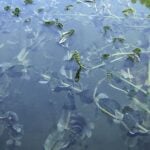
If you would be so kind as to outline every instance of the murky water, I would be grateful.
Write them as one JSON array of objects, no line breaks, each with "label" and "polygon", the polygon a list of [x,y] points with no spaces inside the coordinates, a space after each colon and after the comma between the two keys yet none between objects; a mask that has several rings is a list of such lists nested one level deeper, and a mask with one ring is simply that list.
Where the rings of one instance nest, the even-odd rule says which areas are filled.
[{"label": "murky water", "polygon": [[150,18],[149,1],[111,0],[69,0],[65,1],[57,0],[33,0],[33,3],[25,4],[23,0],[1,0],[0,3],[0,150],[104,150],[115,150],[119,149],[126,150],[146,150],[150,145],[150,99],[149,95],[150,79]]}]

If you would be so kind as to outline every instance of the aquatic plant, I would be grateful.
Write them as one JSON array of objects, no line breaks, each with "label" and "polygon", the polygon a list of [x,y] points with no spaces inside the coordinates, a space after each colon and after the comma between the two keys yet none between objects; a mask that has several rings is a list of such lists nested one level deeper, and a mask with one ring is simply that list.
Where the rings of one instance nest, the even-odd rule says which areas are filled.
[{"label": "aquatic plant", "polygon": [[[0,64],[0,102],[2,103],[10,94],[9,88],[17,81],[22,83],[22,79],[27,79],[41,84],[40,88],[46,87],[51,95],[50,98],[57,94],[55,101],[50,100],[53,105],[58,102],[62,111],[60,118],[57,122],[57,127],[47,137],[44,144],[44,149],[47,150],[53,149],[54,150],[68,149],[78,145],[91,136],[93,127],[89,120],[82,116],[79,112],[86,111],[86,107],[89,115],[94,114],[96,108],[96,111],[101,111],[108,120],[121,126],[120,131],[130,137],[135,137],[146,136],[150,134],[150,126],[149,122],[150,110],[149,93],[150,95],[150,63],[149,59],[150,55],[149,46],[149,23],[148,14],[144,14],[145,18],[131,7],[126,7],[121,12],[125,15],[117,14],[116,15],[108,2],[104,2],[92,0],[80,0],[66,6],[62,9],[54,11],[51,6],[50,14],[47,14],[48,9],[39,8],[34,10],[30,17],[26,19],[20,17],[13,20],[18,25],[23,22],[32,22],[27,24],[23,24],[24,29],[21,35],[28,37],[23,42],[24,48],[20,50],[16,57],[11,61]],[[5,143],[8,145],[21,145],[20,141],[16,139],[22,135],[22,127],[18,122],[17,114],[8,111],[5,115],[0,115],[0,120],[4,121],[13,138],[11,138]],[[83,27],[85,31],[89,33],[84,35],[82,32],[78,32],[81,41],[76,40],[68,44],[69,39],[74,35],[76,26],[72,23],[66,24],[70,18],[82,25],[76,30],[81,31]],[[14,16],[19,16],[22,10],[25,15],[27,10],[5,5],[3,12],[11,10]],[[78,9],[79,5],[83,5],[90,10],[87,14],[79,12],[69,11],[74,7]],[[12,40],[0,44],[0,49],[4,48],[5,44],[18,47],[17,43]],[[36,26],[41,27],[38,31],[32,24],[36,19]],[[24,4],[33,4],[31,0],[25,0]],[[86,26],[90,26],[94,31],[88,32]],[[47,30],[50,34],[43,32],[45,28],[52,28],[52,30]],[[56,49],[59,57],[52,57]],[[127,34],[133,33],[137,33],[135,37]],[[49,51],[49,42],[51,47],[53,51]],[[2,25],[1,30],[8,28]],[[43,25],[37,24],[42,20]],[[53,19],[44,19],[47,16]],[[0,135],[4,133],[2,128]],[[133,4],[138,1],[132,0]],[[35,59],[39,62],[34,64]],[[82,43],[82,39],[86,41],[85,43]],[[56,47],[53,47],[53,40]],[[51,1],[57,5],[56,1]],[[121,0],[119,3],[124,4]],[[71,51],[75,48],[79,49]],[[61,23],[61,18],[64,24]],[[139,38],[144,38],[143,41]],[[80,52],[81,48],[84,51]],[[140,23],[142,19],[143,24]],[[72,26],[69,30],[70,24]],[[44,45],[46,45],[47,52]],[[60,92],[63,94],[59,96]],[[9,15],[6,12],[4,14]],[[83,22],[81,21],[83,16]],[[40,53],[34,53],[38,51]],[[94,39],[96,34],[96,39]],[[90,114],[90,109],[92,113]]]},{"label": "aquatic plant", "polygon": [[15,8],[12,12],[13,15],[18,17],[19,16],[21,11],[20,8],[16,7],[18,8]]},{"label": "aquatic plant", "polygon": [[32,4],[33,2],[33,0],[24,0],[24,3],[27,4]]},{"label": "aquatic plant", "polygon": [[4,10],[8,11],[12,8],[10,6],[6,6],[5,5]]},{"label": "aquatic plant", "polygon": [[141,1],[139,2],[149,8],[150,6],[150,1],[148,0],[131,0],[132,3],[137,3],[135,2]]},{"label": "aquatic plant", "polygon": [[135,13],[135,10],[132,8],[127,8],[123,10],[122,13],[126,16],[127,16],[131,15]]}]

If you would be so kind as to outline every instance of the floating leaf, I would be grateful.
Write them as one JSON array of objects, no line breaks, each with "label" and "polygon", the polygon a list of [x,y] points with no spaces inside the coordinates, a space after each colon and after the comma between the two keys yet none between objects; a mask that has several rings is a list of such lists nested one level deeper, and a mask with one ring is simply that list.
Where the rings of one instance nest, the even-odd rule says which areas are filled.
[{"label": "floating leaf", "polygon": [[132,3],[136,3],[138,1],[136,0],[131,0]]},{"label": "floating leaf", "polygon": [[79,66],[79,67],[75,75],[75,80],[77,83],[80,79],[80,74],[83,68],[85,68],[83,64],[81,62],[80,57],[80,53],[76,50],[75,50],[72,55],[71,59],[69,60],[74,60]]},{"label": "floating leaf", "polygon": [[107,53],[102,55],[102,59],[106,60],[107,59],[110,57],[110,54]]},{"label": "floating leaf", "polygon": [[13,15],[18,17],[19,16],[21,11],[20,8],[16,7],[18,8],[16,8],[12,11]]},{"label": "floating leaf", "polygon": [[67,42],[65,41],[69,39],[68,38],[74,34],[75,30],[74,29],[70,29],[69,31],[62,33],[61,38],[60,36],[59,44],[63,44],[65,42]]},{"label": "floating leaf", "polygon": [[58,19],[54,19],[56,20],[46,20],[45,19],[44,24],[48,26],[54,25],[60,29],[64,28],[63,27],[63,24],[58,21]]},{"label": "floating leaf", "polygon": [[71,60],[75,60],[78,65],[81,66],[83,65],[81,63],[80,60],[81,62],[80,57],[80,53],[76,50],[75,50],[72,55]]},{"label": "floating leaf", "polygon": [[63,28],[63,24],[58,21],[60,20],[56,19],[54,20],[56,20],[55,23],[56,27],[59,27],[57,28],[62,29]]},{"label": "floating leaf", "polygon": [[126,16],[128,16],[135,13],[135,10],[132,8],[128,8],[126,9],[125,9],[121,12]]},{"label": "floating leaf", "polygon": [[44,24],[49,26],[50,25],[54,25],[55,23],[55,21],[51,20],[44,20]]},{"label": "floating leaf", "polygon": [[129,60],[133,62],[134,62],[134,63],[139,61],[139,57],[141,53],[141,49],[139,48],[134,48],[136,49],[132,50],[133,54],[129,54],[127,58]]},{"label": "floating leaf", "polygon": [[141,53],[141,49],[140,48],[136,48],[132,51],[137,55],[140,56]]},{"label": "floating leaf", "polygon": [[122,37],[116,37],[114,38],[113,39],[113,43],[117,42],[124,43],[125,39]]},{"label": "floating leaf", "polygon": [[4,10],[8,11],[12,8],[10,6],[6,6],[5,5]]},{"label": "floating leaf", "polygon": [[27,4],[32,4],[33,2],[33,0],[24,0],[24,3]]}]

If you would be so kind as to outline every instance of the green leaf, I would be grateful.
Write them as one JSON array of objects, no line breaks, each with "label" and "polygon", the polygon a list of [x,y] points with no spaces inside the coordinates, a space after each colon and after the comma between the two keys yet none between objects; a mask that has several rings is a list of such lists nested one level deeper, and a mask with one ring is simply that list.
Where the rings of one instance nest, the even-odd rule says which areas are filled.
[{"label": "green leaf", "polygon": [[56,19],[55,24],[57,28],[62,29],[63,28],[63,24],[58,21],[60,20]]},{"label": "green leaf", "polygon": [[141,49],[140,48],[136,48],[132,50],[133,54],[129,54],[127,58],[129,60],[135,63],[136,62],[140,61],[139,60],[138,58],[139,58],[141,53]]},{"label": "green leaf", "polygon": [[141,53],[141,49],[140,48],[136,48],[132,51],[137,55],[140,56]]},{"label": "green leaf", "polygon": [[27,4],[32,4],[33,2],[33,0],[24,0],[24,3]]},{"label": "green leaf", "polygon": [[44,20],[44,24],[49,26],[50,25],[54,25],[55,23],[55,21],[51,20]]},{"label": "green leaf", "polygon": [[117,42],[117,41],[121,43],[124,43],[125,39],[122,37],[116,37],[114,38],[113,39],[113,43]]},{"label": "green leaf", "polygon": [[150,18],[150,14],[146,16],[148,17],[146,18]]},{"label": "green leaf", "polygon": [[110,57],[110,54],[107,53],[102,55],[102,59],[106,60],[107,59]]},{"label": "green leaf", "polygon": [[80,58],[80,53],[76,50],[75,50],[72,55],[71,60],[75,60],[77,64],[81,67],[82,65],[80,61],[81,61]]},{"label": "green leaf", "polygon": [[131,0],[132,3],[136,3],[138,1],[136,0]]},{"label": "green leaf", "polygon": [[16,8],[12,11],[13,15],[18,17],[19,16],[21,11],[20,8],[16,7],[18,8]]},{"label": "green leaf", "polygon": [[6,6],[5,5],[4,10],[8,11],[12,8],[10,6]]},{"label": "green leaf", "polygon": [[79,69],[77,71],[75,75],[75,80],[77,83],[80,79],[80,72],[81,72],[83,68],[85,68],[83,64],[81,62],[80,53],[76,50],[75,50],[72,55],[71,59],[70,60],[74,61],[79,65]]},{"label": "green leaf", "polygon": [[127,8],[123,10],[122,13],[126,16],[127,16],[131,15],[135,13],[135,10],[132,8]]}]

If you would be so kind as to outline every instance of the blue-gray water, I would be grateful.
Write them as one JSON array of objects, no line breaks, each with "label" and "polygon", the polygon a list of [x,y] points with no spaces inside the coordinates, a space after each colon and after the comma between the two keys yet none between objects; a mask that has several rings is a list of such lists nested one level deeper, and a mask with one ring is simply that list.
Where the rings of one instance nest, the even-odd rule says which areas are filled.
[{"label": "blue-gray water", "polygon": [[[23,0],[0,0],[0,150],[103,150],[147,150],[150,146],[150,99],[149,95],[150,83],[150,17],[149,0],[144,4],[147,1],[133,3],[129,0],[96,0],[92,2],[81,0],[33,0],[33,4],[25,4]],[[60,42],[63,33],[72,30],[76,31],[63,43]],[[19,16],[15,16],[12,12],[17,8],[21,10]],[[71,56],[76,52],[81,56],[79,61]],[[56,21],[51,25],[46,25],[44,21]],[[50,142],[55,141],[46,147],[46,139]],[[61,28],[57,26],[57,21],[64,26]],[[49,135],[51,135],[51,140],[47,139]],[[127,15],[122,12],[127,10]],[[76,78],[78,72],[80,77]],[[10,7],[6,11],[6,6]],[[96,86],[98,88],[95,94]],[[82,68],[80,73],[79,67]],[[70,115],[73,116],[71,121]],[[67,5],[69,9],[66,10]]]}]

